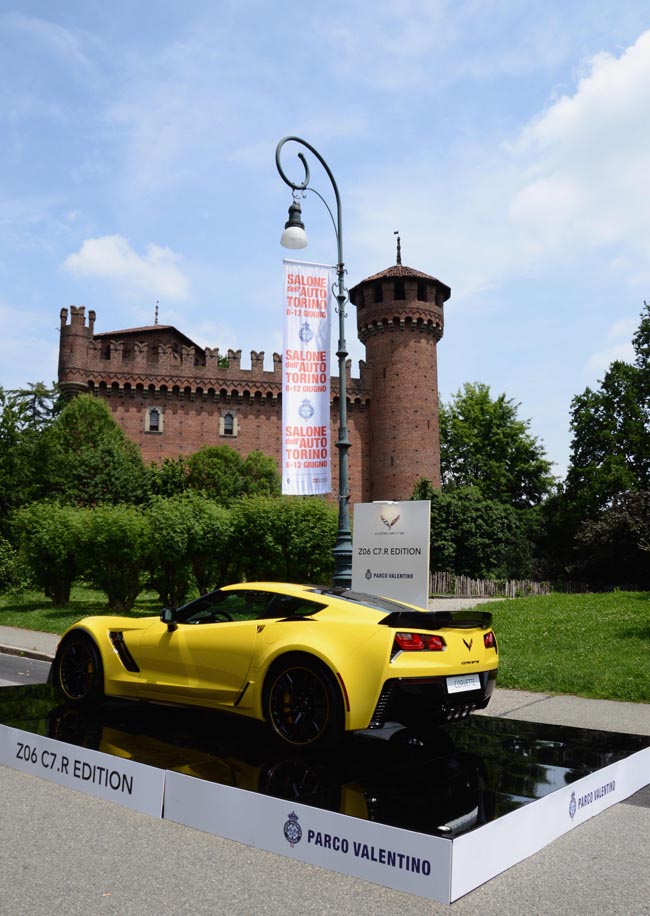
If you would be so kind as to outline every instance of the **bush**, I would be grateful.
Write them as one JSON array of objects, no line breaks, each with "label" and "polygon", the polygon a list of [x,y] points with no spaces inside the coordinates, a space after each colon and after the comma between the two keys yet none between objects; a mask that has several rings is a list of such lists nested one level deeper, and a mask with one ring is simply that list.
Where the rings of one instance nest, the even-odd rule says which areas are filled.
[{"label": "bush", "polygon": [[132,608],[141,589],[141,575],[145,566],[146,552],[146,524],[142,512],[134,507],[126,506],[104,506],[84,511],[86,538],[85,562],[89,582],[107,595],[109,607],[115,611],[124,611]]},{"label": "bush", "polygon": [[79,577],[85,566],[86,530],[87,521],[85,513],[73,507],[41,502],[32,504],[18,511],[14,518],[14,529],[20,550],[29,568],[34,581],[58,607],[68,606],[72,583]]},{"label": "bush", "polygon": [[29,569],[20,555],[4,537],[0,536],[0,593],[19,591],[28,588],[32,583]]},{"label": "bush", "polygon": [[188,544],[191,567],[198,590],[202,594],[238,578],[236,562],[232,552],[232,522],[231,513],[213,501],[204,499],[196,494],[189,493],[184,496],[184,502],[190,510],[192,521]]},{"label": "bush", "polygon": [[145,511],[146,565],[151,586],[157,591],[164,605],[175,607],[183,603],[193,581],[191,555],[192,537],[194,526],[194,515],[192,502],[181,495],[168,498],[154,497]]},{"label": "bush", "polygon": [[321,583],[331,578],[333,567],[332,550],[335,542],[337,527],[337,513],[334,506],[320,498],[284,498],[253,497],[240,501],[233,509],[233,554],[243,575],[250,580],[261,580]]}]

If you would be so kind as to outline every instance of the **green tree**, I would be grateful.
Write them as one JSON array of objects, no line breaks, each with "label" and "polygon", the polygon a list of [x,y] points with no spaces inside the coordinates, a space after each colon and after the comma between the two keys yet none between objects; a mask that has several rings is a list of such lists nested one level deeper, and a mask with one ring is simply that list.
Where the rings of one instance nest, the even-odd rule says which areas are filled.
[{"label": "green tree", "polygon": [[245,459],[228,445],[203,447],[187,459],[188,474],[187,481],[190,488],[203,494],[224,506],[229,506],[238,498],[248,495],[266,495],[279,494],[280,490],[279,476],[274,461],[260,452],[251,452]]},{"label": "green tree", "polygon": [[56,412],[56,392],[39,382],[24,390],[0,391],[0,535],[9,536],[9,519],[11,511],[36,499],[43,494],[40,478],[40,470],[43,465],[43,431],[51,421]]},{"label": "green tree", "polygon": [[69,605],[71,586],[81,574],[86,564],[86,551],[87,533],[84,513],[73,507],[40,502],[22,508],[15,514],[13,525],[19,547],[29,567],[34,581],[58,608]]},{"label": "green tree", "polygon": [[634,365],[616,361],[610,366],[597,390],[589,388],[573,399],[571,410],[572,445],[570,463],[566,480],[566,491],[569,498],[576,500],[590,513],[606,506],[612,498],[631,489],[650,487],[650,433],[642,391],[644,383],[643,373]]},{"label": "green tree", "polygon": [[159,464],[153,461],[148,467],[149,489],[151,495],[168,497],[179,495],[187,491],[188,487],[188,473],[187,460],[182,456],[175,458],[166,458]]},{"label": "green tree", "polygon": [[147,529],[142,511],[136,507],[124,505],[104,505],[91,509],[80,510],[86,534],[85,563],[87,577],[91,584],[106,594],[110,609],[118,612],[132,609],[141,588],[141,577],[146,563]]},{"label": "green tree", "polygon": [[281,492],[280,478],[275,461],[271,458],[259,451],[252,451],[245,458],[242,469],[243,483],[243,495],[250,496],[279,496]]},{"label": "green tree", "polygon": [[147,475],[138,447],[128,439],[115,420],[104,402],[89,395],[80,395],[69,402],[43,435],[44,461],[42,484],[44,494],[64,502],[87,507],[107,503],[138,503],[143,501],[147,492]]},{"label": "green tree", "polygon": [[443,487],[446,491],[466,487],[475,487],[485,499],[521,508],[538,505],[551,489],[553,482],[550,472],[551,466],[545,455],[544,448],[529,431],[529,422],[518,419],[518,406],[503,393],[493,400],[488,385],[481,383],[466,383],[447,405],[440,405],[441,472]]},{"label": "green tree", "polygon": [[533,538],[536,521],[535,510],[518,510],[504,503],[486,499],[476,487],[463,487],[446,492],[434,489],[428,480],[420,480],[416,486],[413,498],[431,500],[430,564],[432,571],[446,571],[475,578],[529,578],[534,572],[534,549]]},{"label": "green tree", "polygon": [[577,532],[575,548],[577,573],[579,577],[595,588],[616,584],[622,586],[647,587],[650,582],[650,490],[640,490],[618,495],[597,517],[585,520]]},{"label": "green tree", "polygon": [[22,429],[29,428],[41,431],[51,424],[53,420],[63,407],[63,402],[60,394],[54,382],[49,388],[44,382],[28,383],[27,388],[10,390],[8,394],[13,405],[16,409],[20,417],[20,421]]},{"label": "green tree", "polygon": [[[617,584],[630,578],[615,560],[604,562],[605,547],[609,558],[614,558],[616,538],[620,538],[621,556],[630,556],[625,517],[629,515],[627,505],[635,492],[650,490],[650,305],[645,303],[633,341],[635,356],[634,363],[618,361],[612,363],[597,387],[589,387],[572,401],[571,412],[572,443],[570,461],[565,483],[543,508],[545,536],[542,548],[549,576],[598,579],[601,584]],[[599,569],[587,562],[590,549],[602,559]]]}]

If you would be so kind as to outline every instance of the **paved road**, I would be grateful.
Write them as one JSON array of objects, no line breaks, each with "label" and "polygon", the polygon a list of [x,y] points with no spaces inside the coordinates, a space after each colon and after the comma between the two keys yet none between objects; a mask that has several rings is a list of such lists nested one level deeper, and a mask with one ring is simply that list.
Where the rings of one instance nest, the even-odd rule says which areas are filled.
[{"label": "paved road", "polygon": [[51,663],[30,658],[4,654],[0,653],[0,686],[36,684],[46,683]]}]

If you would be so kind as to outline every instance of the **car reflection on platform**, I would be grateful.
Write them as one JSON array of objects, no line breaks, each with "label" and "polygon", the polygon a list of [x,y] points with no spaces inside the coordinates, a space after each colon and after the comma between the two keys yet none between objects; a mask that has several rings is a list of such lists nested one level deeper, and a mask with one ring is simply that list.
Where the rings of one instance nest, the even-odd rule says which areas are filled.
[{"label": "car reflection on platform", "polygon": [[[191,713],[174,709],[149,708],[147,716],[129,704],[108,704],[100,711],[91,712],[59,706],[48,712],[46,733],[48,737],[232,787],[282,798],[359,818],[434,835],[455,836],[490,820],[494,815],[494,798],[487,785],[487,768],[479,754],[456,750],[449,734],[443,730],[432,731],[426,740],[401,726],[351,736],[337,753],[310,755],[283,754],[263,739],[263,733],[211,713]],[[205,726],[219,724],[219,738],[205,736],[215,731]]]},{"label": "car reflection on platform", "polygon": [[488,716],[474,716],[460,722],[417,732],[396,725],[349,735],[336,751],[289,752],[277,749],[260,723],[212,711],[111,701],[93,712],[62,706],[54,690],[46,685],[0,688],[0,723],[71,744],[234,787],[427,834],[451,838],[511,812],[649,746],[647,737],[589,730]]}]

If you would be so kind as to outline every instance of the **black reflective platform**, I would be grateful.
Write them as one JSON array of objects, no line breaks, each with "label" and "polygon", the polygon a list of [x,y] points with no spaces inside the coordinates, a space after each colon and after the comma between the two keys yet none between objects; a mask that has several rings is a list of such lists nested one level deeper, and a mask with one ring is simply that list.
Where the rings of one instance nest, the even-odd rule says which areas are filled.
[{"label": "black reflective platform", "polygon": [[453,837],[467,832],[650,746],[650,738],[481,716],[420,733],[398,727],[352,734],[333,753],[292,754],[279,750],[268,741],[265,729],[260,724],[207,711],[111,701],[96,711],[88,713],[62,706],[51,687],[38,686],[0,688],[0,724],[191,776],[425,834]]}]

